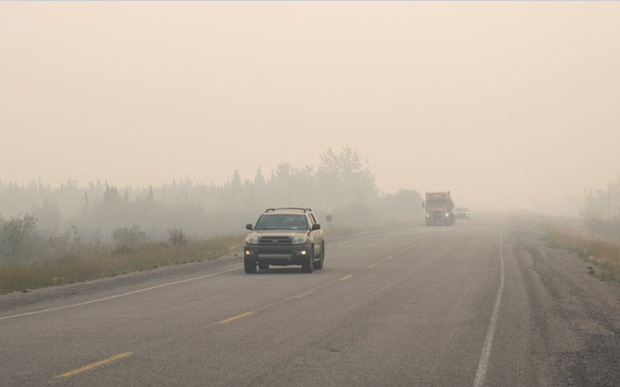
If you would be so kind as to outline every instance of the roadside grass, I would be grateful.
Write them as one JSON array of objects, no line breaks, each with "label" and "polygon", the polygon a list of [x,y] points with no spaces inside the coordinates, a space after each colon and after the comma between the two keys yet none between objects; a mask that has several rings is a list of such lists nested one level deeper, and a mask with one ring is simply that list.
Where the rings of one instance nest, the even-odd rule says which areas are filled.
[{"label": "roadside grass", "polygon": [[238,235],[205,240],[191,240],[184,244],[176,245],[163,242],[149,243],[127,251],[119,252],[112,252],[96,257],[90,257],[82,255],[24,265],[13,264],[6,266],[0,266],[0,294],[17,291],[26,292],[31,289],[68,284],[102,278],[109,277],[166,266],[214,259],[231,253],[235,248],[240,248],[243,238]]},{"label": "roadside grass", "polygon": [[577,231],[558,227],[547,223],[545,241],[548,247],[565,250],[575,254],[581,259],[597,267],[588,266],[588,274],[597,277],[604,281],[611,280],[620,282],[620,244],[609,242],[590,236],[583,235]]}]

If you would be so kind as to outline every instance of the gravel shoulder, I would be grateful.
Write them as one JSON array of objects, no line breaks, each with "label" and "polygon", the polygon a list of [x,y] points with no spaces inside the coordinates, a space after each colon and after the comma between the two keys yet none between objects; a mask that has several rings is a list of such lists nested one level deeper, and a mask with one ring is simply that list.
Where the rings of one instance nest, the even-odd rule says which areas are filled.
[{"label": "gravel shoulder", "polygon": [[527,288],[533,329],[532,336],[537,340],[533,355],[539,358],[539,378],[541,386],[620,386],[620,293],[620,283],[606,282],[587,274],[589,264],[581,260],[575,255],[562,250],[547,248],[542,239],[544,234],[524,218],[516,218],[515,225],[516,256]]}]

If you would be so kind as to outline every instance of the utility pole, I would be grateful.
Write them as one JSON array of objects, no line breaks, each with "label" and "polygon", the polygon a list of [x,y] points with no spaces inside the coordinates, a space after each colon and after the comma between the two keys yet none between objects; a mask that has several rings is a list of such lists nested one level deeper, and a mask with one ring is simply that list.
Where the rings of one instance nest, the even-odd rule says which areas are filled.
[{"label": "utility pole", "polygon": [[608,186],[608,215],[611,215],[611,183],[609,183]]}]

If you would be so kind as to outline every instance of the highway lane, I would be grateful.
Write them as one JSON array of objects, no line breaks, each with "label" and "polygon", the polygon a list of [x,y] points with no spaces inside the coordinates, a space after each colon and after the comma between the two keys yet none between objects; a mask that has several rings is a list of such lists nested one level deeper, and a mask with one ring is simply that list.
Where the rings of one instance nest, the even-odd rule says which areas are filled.
[{"label": "highway lane", "polygon": [[197,271],[157,275],[144,281],[61,299],[51,299],[19,307],[5,308],[0,313],[0,363],[3,371],[0,381],[1,386],[167,386],[532,386],[540,384],[543,367],[525,283],[515,253],[514,222],[495,216],[438,228],[411,227],[340,238],[327,245],[326,269],[305,275],[297,268],[278,268],[253,275],[244,275],[240,258],[225,259],[216,264],[196,265]]}]

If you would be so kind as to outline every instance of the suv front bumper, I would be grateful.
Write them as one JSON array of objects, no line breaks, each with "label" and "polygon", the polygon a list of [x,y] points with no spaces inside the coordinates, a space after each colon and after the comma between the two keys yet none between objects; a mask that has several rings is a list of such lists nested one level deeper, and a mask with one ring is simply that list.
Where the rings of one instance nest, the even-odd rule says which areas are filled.
[{"label": "suv front bumper", "polygon": [[303,263],[307,262],[312,253],[312,249],[310,245],[304,245],[286,245],[282,246],[264,245],[244,245],[244,260],[251,260],[260,264],[279,265],[285,266],[290,265],[300,265]]}]

